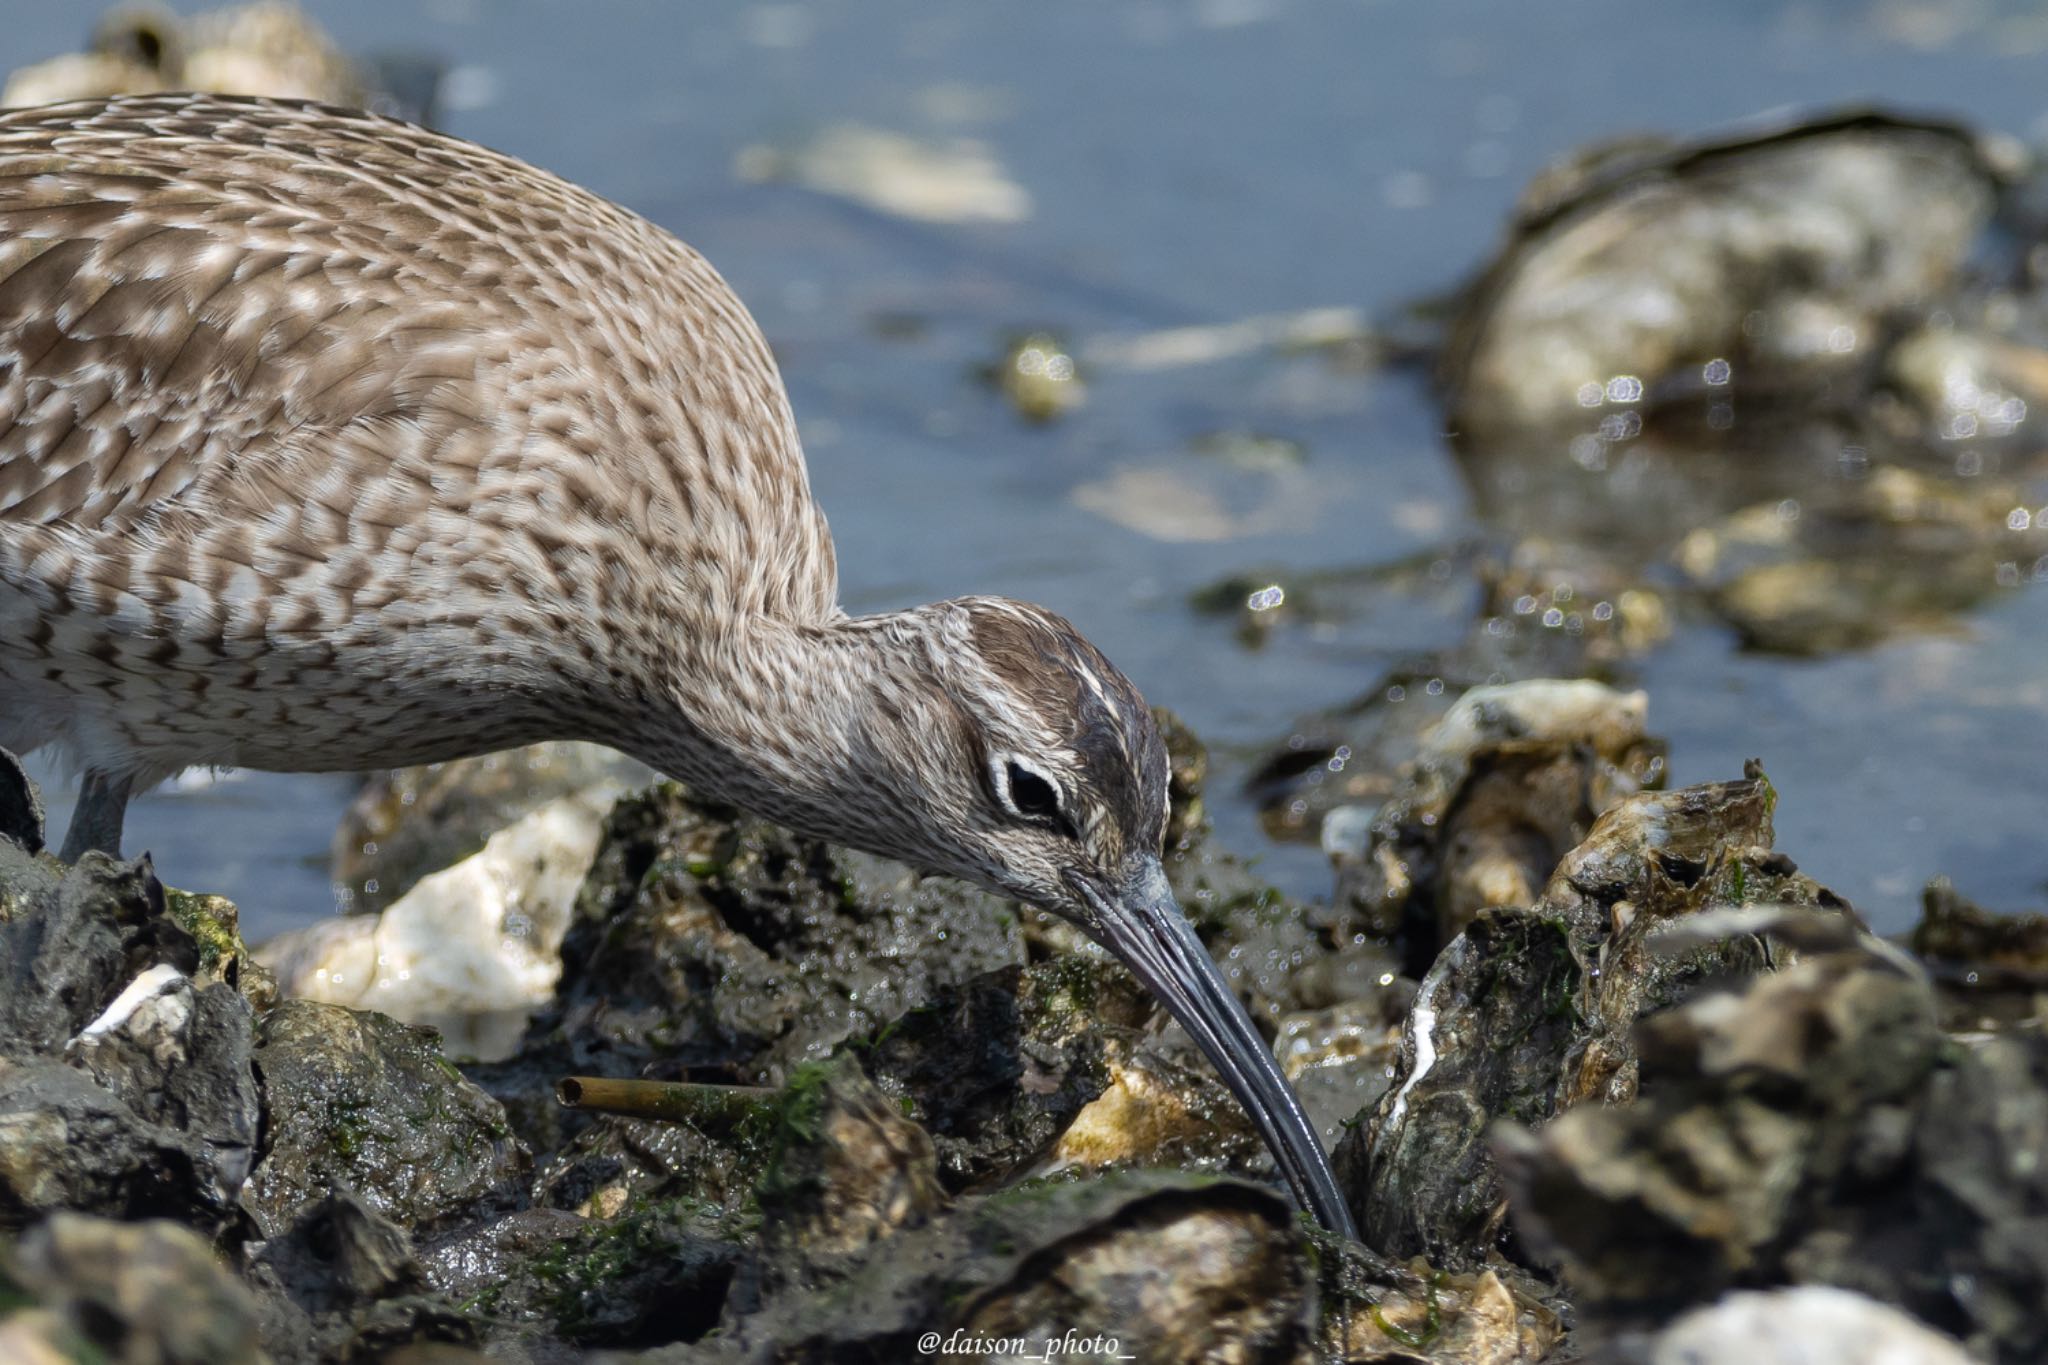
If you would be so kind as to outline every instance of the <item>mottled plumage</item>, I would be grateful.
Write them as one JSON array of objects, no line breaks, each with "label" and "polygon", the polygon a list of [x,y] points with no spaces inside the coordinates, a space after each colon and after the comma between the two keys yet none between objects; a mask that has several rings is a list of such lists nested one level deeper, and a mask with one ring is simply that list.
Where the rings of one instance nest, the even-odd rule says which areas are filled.
[{"label": "mottled plumage", "polygon": [[1035,606],[984,597],[853,619],[839,610],[831,540],[810,495],[794,424],[770,351],[742,305],[700,256],[645,220],[520,162],[407,124],[320,106],[196,94],[72,103],[0,115],[0,747],[68,750],[88,779],[66,854],[116,845],[126,794],[193,763],[314,771],[412,764],[561,736],[610,743],[699,788],[814,834],[966,877],[1070,916],[1130,961],[1206,1047],[1266,1131],[1296,1191],[1335,1227],[1349,1223],[1320,1151],[1266,1051],[1173,906],[1157,861],[1166,814],[1167,756],[1137,690],[1065,622]]},{"label": "mottled plumage", "polygon": [[[623,683],[706,676],[691,654],[735,648],[732,632],[756,614],[804,625],[832,620],[836,591],[828,533],[809,498],[793,425],[771,357],[743,308],[700,257],[643,220],[508,158],[374,116],[219,97],[164,96],[52,107],[0,117],[0,635],[20,640],[0,658],[28,712],[0,725],[0,742],[56,737],[93,769],[134,769],[144,784],[191,762],[311,769],[426,760],[581,727]],[[722,623],[721,631],[652,632],[659,622]]]}]

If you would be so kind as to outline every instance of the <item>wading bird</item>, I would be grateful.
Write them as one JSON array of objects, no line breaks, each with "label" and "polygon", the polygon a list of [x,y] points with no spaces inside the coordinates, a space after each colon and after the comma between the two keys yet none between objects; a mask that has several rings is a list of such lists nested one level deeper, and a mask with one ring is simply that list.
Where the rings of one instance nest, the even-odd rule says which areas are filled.
[{"label": "wading bird", "polygon": [[128,796],[191,764],[309,772],[418,764],[564,736],[611,744],[707,794],[816,836],[954,875],[1068,917],[1122,959],[1195,1038],[1256,1122],[1299,1202],[1347,1235],[1352,1224],[1314,1132],[1264,1044],[1175,904],[1159,860],[1167,807],[1167,754],[1137,689],[1061,618],[1020,601],[973,597],[861,618],[840,610],[831,538],[814,501],[784,388],[763,337],[737,298],[698,254],[647,221],[523,163],[417,127],[335,107],[205,95],[158,95],[58,105],[0,115],[0,748],[57,747],[84,775],[63,856],[117,851]]}]

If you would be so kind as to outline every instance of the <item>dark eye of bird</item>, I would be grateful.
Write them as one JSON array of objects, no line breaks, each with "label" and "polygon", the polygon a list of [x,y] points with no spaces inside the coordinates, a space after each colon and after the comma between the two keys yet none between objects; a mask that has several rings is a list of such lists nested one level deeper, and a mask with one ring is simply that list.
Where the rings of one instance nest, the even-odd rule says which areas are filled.
[{"label": "dark eye of bird", "polygon": [[1013,762],[1007,772],[1011,802],[1017,811],[1026,816],[1056,818],[1060,813],[1058,792],[1049,781]]}]

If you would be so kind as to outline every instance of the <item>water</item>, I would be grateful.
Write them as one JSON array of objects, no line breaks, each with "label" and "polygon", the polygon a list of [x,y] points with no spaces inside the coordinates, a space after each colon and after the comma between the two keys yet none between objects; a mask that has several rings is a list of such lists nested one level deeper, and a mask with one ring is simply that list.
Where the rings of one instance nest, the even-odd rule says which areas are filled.
[{"label": "water", "polygon": [[[1037,599],[1066,614],[1219,751],[1214,797],[1223,837],[1299,895],[1328,890],[1319,855],[1265,842],[1234,779],[1297,716],[1359,694],[1391,663],[1457,639],[1472,607],[1455,593],[1390,599],[1330,632],[1284,632],[1256,653],[1186,605],[1191,589],[1246,566],[1333,567],[1387,563],[1455,543],[1475,529],[1424,388],[1411,373],[1343,371],[1315,358],[1255,357],[1161,373],[1098,373],[1087,406],[1049,429],[1026,427],[973,376],[1015,327],[1049,325],[1080,338],[1336,304],[1384,315],[1449,285],[1485,256],[1521,183],[1557,152],[1636,129],[1693,130],[1776,108],[1880,99],[2024,135],[2043,132],[2040,78],[2048,25],[2030,6],[1929,1],[1651,6],[1615,1],[1211,0],[932,6],[877,0],[747,5],[635,0],[331,0],[306,6],[351,49],[426,48],[456,63],[446,129],[516,153],[643,211],[707,252],[752,307],[781,356],[856,609],[987,590]],[[1964,622],[1962,632],[1804,664],[1742,654],[1719,628],[1692,622],[1643,666],[1654,730],[1671,738],[1676,781],[1735,776],[1744,757],[1761,754],[1781,789],[1780,845],[1890,929],[1910,923],[1917,885],[1939,872],[1991,904],[2018,907],[2048,898],[2048,785],[2041,773],[2048,690],[2047,600],[2039,589],[2003,596]],[[168,881],[230,894],[258,935],[331,911],[324,850],[350,784],[333,778],[250,774],[177,788],[136,804],[128,845],[153,850]],[[787,185],[744,183],[734,165],[749,146],[789,146],[840,122],[983,145],[1031,204],[1021,223],[922,225]],[[1202,484],[1214,478],[1188,441],[1221,428],[1260,431],[1301,443],[1312,496],[1284,478],[1231,477],[1225,511],[1270,515],[1270,527],[1224,541],[1164,543],[1075,507],[1076,488],[1133,468]],[[26,61],[72,46],[90,21],[89,7],[8,3],[9,59]]]}]

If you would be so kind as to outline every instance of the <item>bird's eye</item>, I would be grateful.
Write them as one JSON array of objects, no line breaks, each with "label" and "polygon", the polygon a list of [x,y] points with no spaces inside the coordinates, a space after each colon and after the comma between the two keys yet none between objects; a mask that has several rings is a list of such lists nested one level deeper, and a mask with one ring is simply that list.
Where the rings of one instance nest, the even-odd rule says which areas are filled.
[{"label": "bird's eye", "polygon": [[1022,815],[1034,817],[1057,817],[1061,811],[1057,789],[1046,779],[1014,762],[1008,765],[1007,774],[1011,804]]}]

